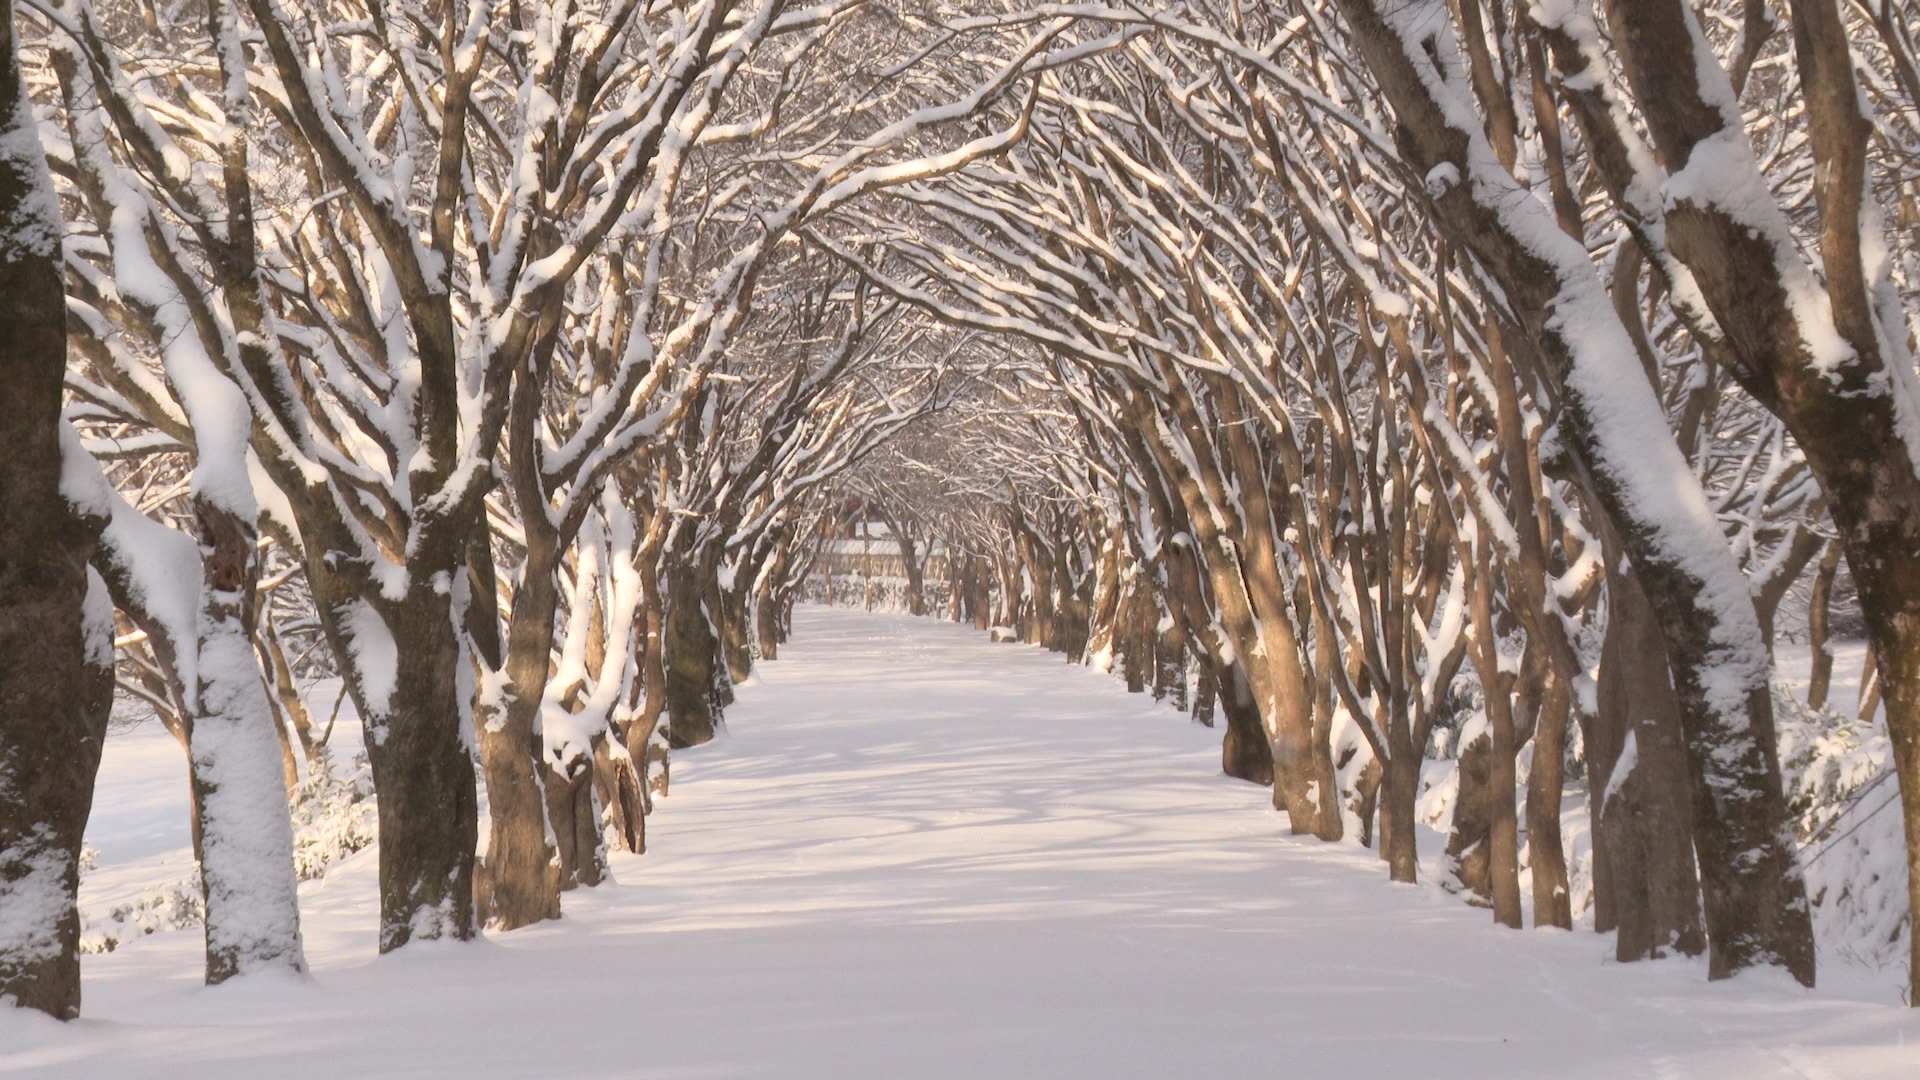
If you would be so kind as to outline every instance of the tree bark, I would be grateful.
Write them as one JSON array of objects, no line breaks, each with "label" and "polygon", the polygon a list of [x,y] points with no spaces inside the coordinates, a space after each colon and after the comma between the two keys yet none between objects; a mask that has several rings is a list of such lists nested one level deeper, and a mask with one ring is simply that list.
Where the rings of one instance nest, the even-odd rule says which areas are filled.
[{"label": "tree bark", "polygon": [[[1493,565],[1489,541],[1481,534],[1470,544],[1460,545],[1473,568],[1470,605],[1474,634],[1470,650],[1481,682],[1488,726],[1484,804],[1486,827],[1487,892],[1496,922],[1516,929],[1522,926],[1518,870],[1518,825],[1515,806],[1517,783],[1515,760],[1517,750],[1511,677],[1502,670],[1493,602]],[[1463,781],[1466,761],[1463,753]]]},{"label": "tree bark", "polygon": [[1829,633],[1831,596],[1842,551],[1841,544],[1829,542],[1821,556],[1811,593],[1808,611],[1808,639],[1811,666],[1807,697],[1808,706],[1815,710],[1825,709],[1830,692],[1833,663]]},{"label": "tree bark", "polygon": [[272,690],[291,735],[298,743],[298,760],[289,771],[288,781],[289,788],[298,782],[297,770],[300,762],[311,763],[317,754],[310,711],[301,697],[299,684],[293,673],[283,645],[269,618],[257,640],[263,668],[269,675]]},{"label": "tree bark", "polygon": [[703,603],[705,591],[698,568],[686,563],[669,570],[662,644],[665,708],[670,720],[670,745],[674,750],[699,745],[712,740],[718,728],[711,694],[718,664],[718,642],[713,634]]},{"label": "tree bark", "polygon": [[77,909],[78,861],[98,767],[112,691],[111,613],[103,585],[90,583],[88,563],[106,509],[68,501],[100,494],[63,491],[62,387],[66,363],[66,313],[60,266],[60,221],[17,55],[12,0],[0,2],[0,227],[0,339],[0,383],[7,387],[6,407],[0,410],[0,507],[0,701],[0,909],[8,912],[0,937],[0,998],[65,1020],[78,1016],[81,999]]},{"label": "tree bark", "polygon": [[369,671],[356,671],[367,730],[367,747],[378,802],[381,911],[380,952],[390,952],[413,940],[470,939],[479,932],[473,905],[478,821],[476,779],[462,733],[459,667],[465,661],[449,593],[417,575],[404,598],[383,613],[357,616],[356,627],[384,615],[393,651],[391,693],[384,702],[366,692]]},{"label": "tree bark", "polygon": [[1449,870],[1455,882],[1479,906],[1492,906],[1491,844],[1492,802],[1497,795],[1491,774],[1493,746],[1490,736],[1482,731],[1459,748],[1457,759],[1458,788],[1445,852]]},{"label": "tree bark", "polygon": [[[1322,840],[1331,842],[1343,839],[1344,823],[1340,810],[1341,793],[1332,751],[1332,729],[1335,713],[1334,694],[1331,677],[1324,674],[1314,681],[1314,710],[1312,732],[1313,775],[1319,807],[1317,836]],[[1339,661],[1336,633],[1324,620],[1311,602],[1297,606],[1313,612],[1313,645],[1316,670],[1329,673]],[[1299,584],[1303,590],[1308,585],[1303,579]]]},{"label": "tree bark", "polygon": [[1417,883],[1418,875],[1415,828],[1416,819],[1415,806],[1418,790],[1421,759],[1418,755],[1396,754],[1386,762],[1379,792],[1381,803],[1379,815],[1382,857],[1388,862],[1391,881],[1410,884]]},{"label": "tree bark", "polygon": [[975,629],[983,632],[991,629],[993,608],[992,579],[984,560],[978,556],[968,556],[972,613],[972,622]]},{"label": "tree bark", "polygon": [[920,616],[927,614],[924,579],[924,569],[920,550],[914,539],[902,525],[901,520],[888,516],[887,523],[901,557],[907,580],[907,599],[909,614]]},{"label": "tree bark", "polygon": [[609,809],[615,831],[626,851],[635,854],[644,854],[646,850],[646,830],[647,796],[633,758],[624,745],[607,738],[595,740],[593,767],[595,797]]},{"label": "tree bark", "polygon": [[1125,585],[1122,575],[1121,555],[1124,545],[1124,536],[1117,524],[1099,544],[1094,575],[1095,583],[1087,619],[1086,651],[1088,662],[1097,670],[1109,673],[1114,669],[1115,655],[1119,650],[1123,623],[1121,603]]},{"label": "tree bark", "polygon": [[[488,800],[488,848],[481,870],[485,923],[503,931],[560,916],[559,887],[540,772],[542,738],[535,728],[548,673],[558,601],[556,551],[550,539],[529,526],[527,552],[510,613],[504,658],[480,658],[485,668],[473,715]],[[494,603],[492,596],[475,599],[475,603]]]},{"label": "tree bark", "polygon": [[599,815],[595,804],[593,756],[583,753],[563,764],[543,765],[543,788],[548,818],[552,822],[559,865],[559,884],[562,889],[571,889],[578,885],[595,886],[604,879],[605,859]]},{"label": "tree bark", "polygon": [[1695,956],[1705,948],[1693,844],[1693,811],[1679,711],[1667,673],[1667,660],[1651,605],[1632,573],[1616,573],[1608,580],[1609,622],[1602,654],[1593,736],[1589,741],[1590,807],[1597,864],[1604,854],[1606,881],[1596,880],[1596,895],[1606,897],[1605,920],[1596,916],[1596,930],[1617,929],[1616,957],[1623,962],[1662,955],[1668,949]]},{"label": "tree bark", "polygon": [[[1266,726],[1249,689],[1245,673],[1238,664],[1228,664],[1217,676],[1219,707],[1227,722],[1222,744],[1222,766],[1226,775],[1264,786],[1273,785],[1275,778],[1274,762]],[[1308,830],[1296,827],[1295,833]]]},{"label": "tree bark", "polygon": [[751,676],[753,660],[749,618],[749,586],[737,578],[730,586],[714,585],[710,597],[710,607],[714,612],[719,635],[721,654],[730,680],[735,683],[744,681]]},{"label": "tree bark", "polygon": [[1532,759],[1528,780],[1525,805],[1535,927],[1548,926],[1572,930],[1570,887],[1561,830],[1562,794],[1565,784],[1565,737],[1572,697],[1571,690],[1559,675],[1549,672],[1534,726]]}]

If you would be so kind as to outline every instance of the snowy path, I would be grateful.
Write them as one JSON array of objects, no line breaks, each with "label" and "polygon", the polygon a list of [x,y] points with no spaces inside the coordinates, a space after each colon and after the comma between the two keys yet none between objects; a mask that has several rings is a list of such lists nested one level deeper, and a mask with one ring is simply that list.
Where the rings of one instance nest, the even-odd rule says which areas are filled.
[{"label": "snowy path", "polygon": [[465,946],[411,947],[386,960],[373,957],[373,858],[356,856],[303,899],[313,979],[198,988],[198,935],[165,933],[88,961],[85,1020],[69,1026],[0,1011],[0,1073],[50,1077],[834,1077],[838,1078],[1025,1077],[1794,1077],[1920,1077],[1920,1016],[1827,989],[1812,995],[1765,975],[1707,987],[1702,964],[1613,965],[1594,934],[1510,933],[1437,891],[1390,886],[1371,852],[1289,839],[1259,789],[1219,777],[1216,735],[1053,656],[931,621],[801,609],[793,646],[743,693],[724,739],[676,758],[674,791],[653,823],[653,854],[615,859],[618,886],[569,897],[565,921]]}]

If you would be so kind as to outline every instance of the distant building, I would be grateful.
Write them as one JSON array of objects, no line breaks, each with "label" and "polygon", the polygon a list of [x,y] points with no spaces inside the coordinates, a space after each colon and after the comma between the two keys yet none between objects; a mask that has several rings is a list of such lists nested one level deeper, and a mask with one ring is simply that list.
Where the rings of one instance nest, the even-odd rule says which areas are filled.
[{"label": "distant building", "polygon": [[[907,578],[907,570],[896,540],[892,538],[885,523],[876,521],[853,521],[849,526],[846,537],[822,540],[821,564],[833,575],[871,576],[877,578]],[[947,561],[944,549],[937,541],[928,541],[918,547],[915,552],[920,557],[923,579],[929,583],[945,580],[947,576]]]}]

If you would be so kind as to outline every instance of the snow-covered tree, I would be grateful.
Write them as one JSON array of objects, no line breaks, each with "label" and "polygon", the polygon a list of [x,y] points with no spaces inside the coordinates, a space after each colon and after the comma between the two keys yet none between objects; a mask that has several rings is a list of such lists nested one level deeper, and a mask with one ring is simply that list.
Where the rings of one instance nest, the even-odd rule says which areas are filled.
[{"label": "snow-covered tree", "polygon": [[0,207],[0,325],[8,342],[0,368],[9,404],[0,413],[0,444],[8,448],[0,474],[0,637],[0,999],[69,1020],[80,1011],[78,864],[105,732],[111,687],[112,625],[105,587],[87,563],[107,511],[108,493],[60,413],[67,340],[60,273],[61,222],[21,64],[12,3],[0,7]]}]

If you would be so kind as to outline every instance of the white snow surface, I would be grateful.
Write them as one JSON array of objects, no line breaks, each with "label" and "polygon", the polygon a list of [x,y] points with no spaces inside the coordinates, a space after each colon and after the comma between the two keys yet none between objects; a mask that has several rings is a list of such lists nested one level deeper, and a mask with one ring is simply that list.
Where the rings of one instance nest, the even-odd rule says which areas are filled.
[{"label": "white snow surface", "polygon": [[[932,620],[810,607],[796,611],[795,639],[743,689],[723,740],[674,756],[673,790],[649,825],[650,855],[613,855],[614,885],[566,894],[566,919],[469,944],[428,943],[376,958],[375,856],[363,850],[302,890],[310,977],[254,976],[203,989],[197,933],[160,933],[85,959],[85,1019],[69,1024],[0,1009],[0,1074],[42,1077],[918,1077],[1728,1077],[1910,1077],[1920,1073],[1920,1016],[1898,1006],[1891,979],[1829,963],[1813,993],[1766,972],[1708,985],[1703,962],[1611,963],[1612,942],[1588,932],[1506,931],[1436,888],[1393,886],[1372,851],[1290,837],[1264,790],[1219,776],[1218,734],[1051,654]],[[110,740],[91,840],[107,879],[121,860],[185,843],[184,770],[159,768],[165,739],[142,728]]]}]

